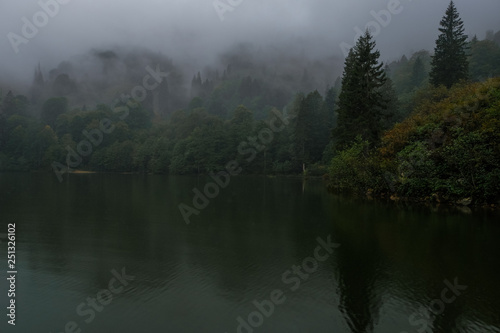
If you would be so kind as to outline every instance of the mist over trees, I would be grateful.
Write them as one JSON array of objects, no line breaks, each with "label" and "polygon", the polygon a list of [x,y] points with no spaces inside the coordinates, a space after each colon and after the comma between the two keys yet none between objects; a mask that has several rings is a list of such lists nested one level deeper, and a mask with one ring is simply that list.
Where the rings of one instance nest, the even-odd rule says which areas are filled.
[{"label": "mist over trees", "polygon": [[[393,164],[405,154],[382,155],[378,150],[394,139],[385,133],[407,133],[400,128],[424,108],[439,108],[444,114],[446,107],[433,105],[450,95],[448,89],[467,78],[473,82],[483,82],[500,74],[498,33],[488,32],[484,41],[475,37],[468,41],[463,33],[464,26],[452,1],[441,23],[441,36],[437,39],[435,55],[424,49],[385,64],[369,31],[359,39],[345,60],[342,75],[340,59],[335,57],[309,58],[306,51],[286,52],[282,49],[263,49],[250,44],[239,44],[218,56],[212,65],[200,68],[194,63],[174,61],[167,56],[142,49],[118,48],[92,51],[60,63],[56,68],[45,71],[42,64],[35,66],[32,83],[21,95],[10,89],[3,93],[0,103],[0,171],[53,170],[60,176],[70,169],[112,172],[130,172],[172,174],[205,174],[222,170],[228,161],[234,160],[245,166],[243,173],[258,174],[316,175],[347,180],[346,184],[332,184],[332,188],[368,189],[390,191],[382,185],[388,182],[383,170],[394,170]],[[410,155],[433,152],[441,132],[448,133],[449,129],[440,124],[428,139],[423,138],[407,151]],[[162,80],[139,102],[129,95],[139,85],[144,84],[145,75],[154,75],[161,72]],[[278,113],[285,128],[265,140],[258,136]],[[402,181],[410,190],[400,191],[406,195],[429,191],[430,185],[420,192]],[[489,137],[477,132],[478,137],[454,137],[461,140]],[[445,59],[457,57],[452,63],[458,67],[451,66]],[[497,162],[488,162],[487,171]],[[446,171],[452,176],[457,168]],[[453,90],[464,95],[466,90]],[[483,113],[482,108],[471,112]]]},{"label": "mist over trees", "polygon": [[238,44],[221,54],[213,64],[199,68],[196,64],[183,61],[175,61],[165,55],[144,49],[116,48],[99,50],[95,49],[62,62],[56,68],[46,69],[41,62],[34,69],[33,80],[30,85],[18,90],[29,99],[30,104],[29,113],[34,116],[40,116],[41,107],[45,100],[54,97],[66,97],[72,109],[93,108],[100,104],[114,105],[125,94],[130,94],[131,89],[142,84],[144,76],[148,74],[148,68],[168,73],[168,77],[146,97],[142,104],[156,116],[167,117],[175,111],[196,103],[206,108],[211,113],[226,117],[241,103],[255,111],[261,119],[272,107],[283,108],[297,91],[325,90],[334,84],[336,78],[340,73],[341,59],[336,57],[316,58],[308,58],[303,51],[265,49],[249,44]]}]

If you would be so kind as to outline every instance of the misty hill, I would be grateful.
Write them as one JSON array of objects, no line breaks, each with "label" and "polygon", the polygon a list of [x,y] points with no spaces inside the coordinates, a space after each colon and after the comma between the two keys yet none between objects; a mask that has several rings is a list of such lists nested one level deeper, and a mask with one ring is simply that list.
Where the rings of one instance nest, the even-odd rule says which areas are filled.
[{"label": "misty hill", "polygon": [[[164,54],[146,49],[123,47],[103,49],[93,49],[60,62],[55,68],[45,68],[43,62],[34,68],[33,81],[29,84],[0,82],[0,88],[5,95],[11,89],[15,95],[24,94],[29,100],[29,114],[39,117],[44,100],[54,97],[67,97],[70,109],[79,110],[93,108],[100,104],[115,105],[123,94],[129,94],[133,88],[142,83],[148,68],[168,72],[168,76],[161,84],[148,94],[142,104],[152,114],[164,117],[177,110],[204,107],[209,113],[227,118],[238,105],[243,104],[253,111],[256,118],[261,119],[274,107],[282,109],[298,91],[306,93],[316,90],[326,94],[327,88],[334,86],[342,72],[343,59],[337,56],[316,56],[303,44],[278,44],[264,47],[246,43],[235,44],[221,53],[208,65],[204,65],[191,58],[172,58]],[[431,55],[426,49],[387,63],[386,69],[403,104],[403,114],[407,114],[411,108],[410,101],[414,90],[424,84],[430,68]],[[485,39],[480,41],[476,38],[471,50],[471,79],[478,81],[499,75],[500,59],[498,48],[500,44],[500,32],[487,31]],[[414,68],[418,58],[420,68]]]},{"label": "misty hill", "polygon": [[142,85],[144,77],[148,74],[147,67],[168,73],[168,77],[156,88],[149,93],[142,104],[147,109],[159,116],[166,116],[177,110],[188,107],[193,98],[197,98],[194,105],[205,106],[210,113],[226,117],[238,104],[245,104],[257,113],[258,117],[262,116],[273,107],[283,108],[297,91],[309,92],[316,89],[323,91],[334,84],[335,79],[342,73],[342,59],[333,56],[324,58],[313,59],[306,56],[306,50],[296,51],[278,48],[265,49],[249,44],[240,44],[219,55],[214,65],[197,68],[185,60],[175,61],[165,55],[144,49],[116,48],[104,50],[93,49],[86,53],[61,62],[56,68],[46,69],[41,63],[35,68],[33,83],[28,87],[21,87],[20,92],[27,95],[31,104],[31,114],[39,115],[42,103],[50,97],[67,97],[71,109],[91,108],[101,104],[115,105],[122,94],[129,94],[135,86]]}]

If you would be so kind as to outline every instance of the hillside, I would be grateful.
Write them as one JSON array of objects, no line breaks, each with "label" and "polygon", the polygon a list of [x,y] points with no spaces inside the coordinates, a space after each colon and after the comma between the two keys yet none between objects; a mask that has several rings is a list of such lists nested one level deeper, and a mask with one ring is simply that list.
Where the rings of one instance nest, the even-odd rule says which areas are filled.
[{"label": "hillside", "polygon": [[380,146],[375,149],[369,149],[367,143],[360,140],[334,158],[329,173],[329,187],[335,190],[353,189],[357,192],[388,196],[392,195],[393,199],[404,198],[429,201],[469,203],[498,203],[500,190],[500,77],[481,83],[474,83],[459,85],[449,90],[442,88],[428,88],[420,91],[415,98],[417,106],[412,114],[404,121],[396,125],[382,136]]}]

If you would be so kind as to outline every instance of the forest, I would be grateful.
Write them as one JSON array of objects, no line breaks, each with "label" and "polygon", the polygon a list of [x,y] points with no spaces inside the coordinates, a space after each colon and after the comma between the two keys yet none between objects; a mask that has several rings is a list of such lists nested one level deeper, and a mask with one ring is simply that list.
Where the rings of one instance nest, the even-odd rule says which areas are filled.
[{"label": "forest", "polygon": [[[240,55],[227,56],[225,70],[209,72],[204,79],[199,71],[191,80],[189,98],[178,97],[175,68],[167,62],[163,63],[170,76],[141,103],[129,97],[91,106],[92,94],[78,100],[76,91],[83,91],[82,85],[71,79],[69,66],[60,66],[47,81],[38,67],[29,96],[21,95],[10,90],[0,96],[0,171],[37,171],[54,172],[59,181],[67,171],[118,172],[188,175],[218,172],[231,160],[238,160],[244,174],[323,176],[332,190],[390,197],[469,203],[497,203],[499,197],[500,169],[500,32],[488,32],[485,39],[469,38],[463,34],[463,23],[456,14],[456,8],[450,5],[442,23],[443,28],[450,27],[455,49],[451,51],[442,40],[447,33],[442,31],[434,52],[422,50],[383,65],[370,32],[362,36],[345,61],[343,75],[322,91],[307,89],[314,86],[316,68],[283,70],[278,76],[264,66],[259,66]],[[278,116],[286,127],[269,135],[270,121]],[[118,54],[110,50],[97,55],[109,64]],[[454,68],[439,62],[453,51]],[[122,88],[115,86],[113,96]],[[157,105],[167,105],[163,110]]]}]

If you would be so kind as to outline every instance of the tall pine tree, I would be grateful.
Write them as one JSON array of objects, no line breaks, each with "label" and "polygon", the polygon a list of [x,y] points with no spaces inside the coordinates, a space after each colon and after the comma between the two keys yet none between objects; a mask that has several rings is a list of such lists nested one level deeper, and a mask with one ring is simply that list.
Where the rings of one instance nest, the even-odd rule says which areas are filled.
[{"label": "tall pine tree", "polygon": [[382,119],[382,112],[386,107],[387,102],[382,95],[381,89],[384,85],[387,79],[382,63],[379,64],[380,51],[375,50],[375,44],[369,31],[366,31],[356,44],[350,51],[348,57],[346,58],[344,71],[342,79],[342,88],[339,97],[339,104],[337,126],[334,132],[334,136],[337,148],[340,149],[344,148],[348,145],[359,135],[364,139],[373,144],[377,141],[382,130],[381,117]]},{"label": "tall pine tree", "polygon": [[432,59],[430,78],[430,82],[435,86],[444,85],[449,88],[454,84],[460,81],[468,78],[469,65],[466,52],[468,47],[467,42],[468,36],[464,34],[464,25],[452,0],[445,15],[441,21],[439,30],[441,33],[436,41],[435,54]]}]

